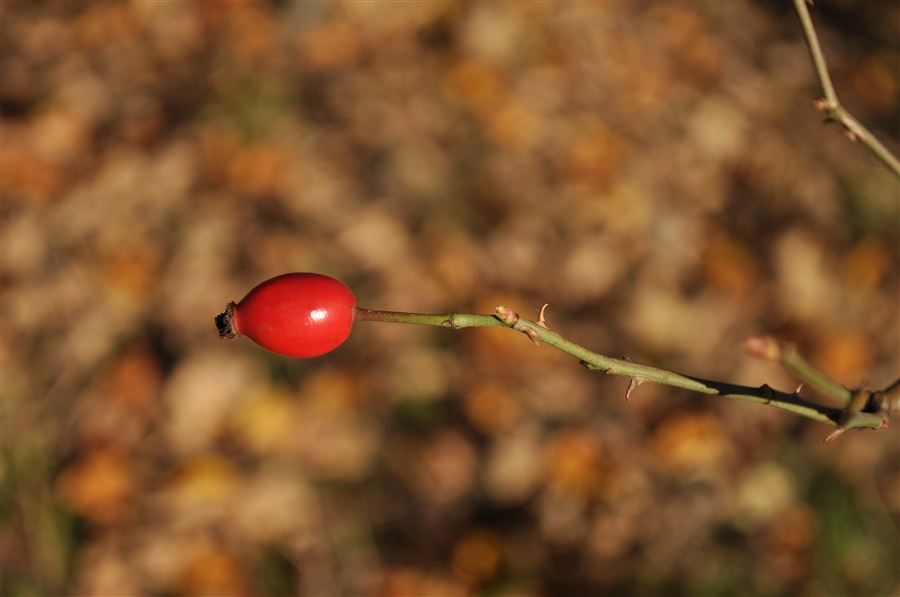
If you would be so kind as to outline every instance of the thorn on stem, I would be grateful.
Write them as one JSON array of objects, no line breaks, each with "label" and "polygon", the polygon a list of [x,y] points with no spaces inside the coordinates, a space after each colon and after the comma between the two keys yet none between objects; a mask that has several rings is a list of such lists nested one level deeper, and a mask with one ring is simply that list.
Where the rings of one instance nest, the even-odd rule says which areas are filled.
[{"label": "thorn on stem", "polygon": [[545,315],[545,311],[549,304],[550,303],[545,303],[540,310],[539,317],[537,324],[541,327],[548,330],[550,329],[546,323]]},{"label": "thorn on stem", "polygon": [[646,381],[647,379],[639,377],[632,377],[626,390],[625,397],[625,401],[628,402],[631,394],[634,389]]},{"label": "thorn on stem", "polygon": [[833,432],[824,438],[823,444],[830,442],[834,440],[846,431],[846,428],[839,427]]},{"label": "thorn on stem", "polygon": [[839,119],[840,121],[846,128],[851,140],[855,141],[866,138],[867,132],[864,127],[851,117]]},{"label": "thorn on stem", "polygon": [[540,346],[539,339],[540,337],[537,331],[532,328],[525,326],[521,327],[521,331],[527,335],[536,345]]}]

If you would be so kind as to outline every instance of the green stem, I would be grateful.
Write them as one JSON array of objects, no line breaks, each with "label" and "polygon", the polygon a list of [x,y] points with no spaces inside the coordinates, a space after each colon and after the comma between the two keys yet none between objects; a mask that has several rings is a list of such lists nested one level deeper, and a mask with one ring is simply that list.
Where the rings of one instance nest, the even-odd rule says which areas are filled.
[{"label": "green stem", "polygon": [[[508,308],[500,306],[497,315],[459,314],[425,314],[374,310],[355,308],[355,320],[427,325],[456,329],[468,327],[508,327],[527,334],[532,340],[543,342],[577,358],[589,369],[640,380],[645,380],[700,393],[766,404],[820,422],[835,425],[839,424],[843,410],[807,402],[794,393],[790,394],[772,389],[767,385],[751,387],[706,380],[595,353],[567,339],[538,323],[520,317]],[[861,413],[853,422],[853,427],[882,428],[883,420],[877,413]]]},{"label": "green stem", "polygon": [[852,138],[857,139],[862,143],[896,176],[900,179],[900,161],[865,127],[840,105],[826,65],[825,59],[818,40],[807,5],[806,0],[793,0],[795,8],[799,18],[808,49],[824,95],[824,99],[816,101],[815,105],[820,109],[826,112],[830,120],[840,123],[848,131]]},{"label": "green stem", "polygon": [[826,64],[810,14],[808,9],[806,0],[794,0],[794,5],[798,15],[811,58],[812,60],[826,100],[830,104],[836,106],[839,104]]},{"label": "green stem", "polygon": [[462,314],[425,314],[377,310],[373,310],[356,307],[354,311],[354,321],[371,321],[414,324],[435,326],[456,329],[471,327],[507,327],[495,315]]},{"label": "green stem", "polygon": [[846,406],[850,404],[852,392],[814,367],[804,359],[800,355],[792,345],[786,345],[783,350],[782,364],[800,379],[808,383],[822,392],[833,397]]}]

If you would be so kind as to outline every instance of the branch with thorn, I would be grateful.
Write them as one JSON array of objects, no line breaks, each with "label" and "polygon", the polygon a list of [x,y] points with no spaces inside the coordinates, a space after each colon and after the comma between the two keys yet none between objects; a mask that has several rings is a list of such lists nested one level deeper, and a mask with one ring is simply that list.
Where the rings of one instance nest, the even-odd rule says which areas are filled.
[{"label": "branch with thorn", "polygon": [[[757,388],[702,379],[636,363],[627,358],[617,359],[593,352],[561,336],[546,325],[546,303],[536,321],[527,320],[506,305],[497,306],[495,315],[457,314],[438,315],[379,311],[357,308],[356,320],[419,324],[453,328],[478,327],[507,327],[522,333],[537,344],[544,343],[573,356],[589,370],[631,378],[625,396],[627,401],[638,386],[647,381],[709,395],[714,395],[768,405],[819,422],[838,427],[824,441],[832,441],[848,429],[886,430],[891,413],[900,408],[900,378],[884,390],[872,392],[864,387],[851,391],[817,370],[799,356],[794,346],[771,338],[750,338],[743,343],[744,351],[753,356],[781,363],[803,381],[792,393],[777,391],[765,383]],[[827,406],[808,401],[799,395],[805,383],[834,398],[842,406]]]},{"label": "branch with thorn", "polygon": [[828,71],[825,60],[807,5],[814,5],[811,0],[793,0],[801,25],[808,49],[824,96],[813,101],[813,106],[827,115],[829,121],[840,123],[846,130],[849,138],[854,141],[859,141],[865,146],[896,176],[900,179],[900,161],[864,126],[857,120],[840,104]]}]

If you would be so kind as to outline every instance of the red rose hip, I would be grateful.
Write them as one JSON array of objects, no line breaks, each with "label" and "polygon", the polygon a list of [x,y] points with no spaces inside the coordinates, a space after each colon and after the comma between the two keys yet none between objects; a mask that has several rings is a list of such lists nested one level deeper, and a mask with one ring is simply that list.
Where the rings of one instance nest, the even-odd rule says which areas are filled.
[{"label": "red rose hip", "polygon": [[214,318],[221,338],[232,339],[242,334],[263,348],[280,355],[302,358],[318,356],[329,352],[345,341],[352,328],[356,298],[348,287],[334,278],[314,273],[291,273],[278,276],[263,282],[251,290],[239,303],[228,303],[225,312]]}]

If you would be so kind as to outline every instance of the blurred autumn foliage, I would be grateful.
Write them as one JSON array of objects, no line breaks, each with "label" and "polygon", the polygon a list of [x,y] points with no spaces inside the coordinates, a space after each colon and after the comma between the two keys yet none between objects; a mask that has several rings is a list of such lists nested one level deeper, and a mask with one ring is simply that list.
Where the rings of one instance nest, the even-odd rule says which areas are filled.
[{"label": "blurred autumn foliage", "polygon": [[[310,2],[4,2],[0,7],[0,191],[2,198],[0,569],[3,595],[864,595],[894,594],[900,586],[900,453],[897,432],[849,433],[823,448],[824,428],[763,406],[710,399],[644,383],[624,404],[626,381],[592,374],[564,355],[500,328],[453,331],[360,322],[345,345],[325,357],[301,362],[273,356],[244,341],[223,345],[216,336],[212,317],[263,279],[288,271],[318,271],[346,281],[364,307],[425,312],[488,312],[505,303],[531,318],[546,301],[550,327],[594,350],[713,379],[794,390],[794,382],[776,367],[741,355],[741,339],[768,332],[796,341],[815,364],[843,384],[882,387],[898,376],[900,270],[897,180],[810,107],[819,90],[790,4],[754,2]],[[896,152],[900,135],[900,5],[821,0],[813,11],[839,94],[850,110]]]}]

